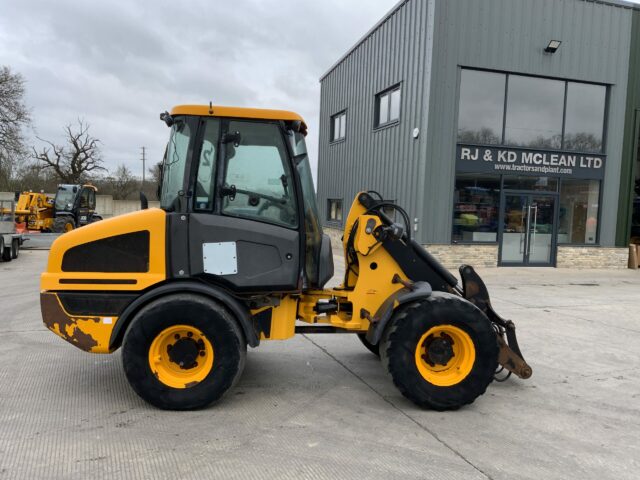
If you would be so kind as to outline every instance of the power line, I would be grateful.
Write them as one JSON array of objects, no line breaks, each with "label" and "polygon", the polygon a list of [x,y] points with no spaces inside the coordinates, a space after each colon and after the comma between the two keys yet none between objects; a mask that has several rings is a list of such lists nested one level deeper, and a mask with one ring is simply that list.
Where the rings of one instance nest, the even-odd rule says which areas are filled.
[{"label": "power line", "polygon": [[142,157],[141,159],[143,164],[142,179],[142,183],[143,187],[145,183],[146,163],[146,150],[144,146],[141,147],[142,153]]}]

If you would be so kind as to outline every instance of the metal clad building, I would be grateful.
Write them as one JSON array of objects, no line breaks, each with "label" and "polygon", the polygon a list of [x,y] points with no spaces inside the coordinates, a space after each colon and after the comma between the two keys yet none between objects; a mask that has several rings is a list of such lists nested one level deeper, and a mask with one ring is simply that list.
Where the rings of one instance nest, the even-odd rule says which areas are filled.
[{"label": "metal clad building", "polygon": [[619,215],[619,202],[630,202],[629,176],[633,176],[638,129],[627,126],[636,113],[628,108],[629,92],[637,87],[632,37],[636,11],[626,2],[571,0],[402,0],[321,78],[318,195],[325,226],[340,229],[355,193],[372,188],[406,208],[415,224],[411,225],[419,242],[439,245],[443,255],[469,254],[471,245],[496,258],[488,263],[507,265],[562,265],[588,248],[590,257],[603,257],[603,264],[622,261],[624,252],[606,248],[625,245],[629,238],[631,212]]}]

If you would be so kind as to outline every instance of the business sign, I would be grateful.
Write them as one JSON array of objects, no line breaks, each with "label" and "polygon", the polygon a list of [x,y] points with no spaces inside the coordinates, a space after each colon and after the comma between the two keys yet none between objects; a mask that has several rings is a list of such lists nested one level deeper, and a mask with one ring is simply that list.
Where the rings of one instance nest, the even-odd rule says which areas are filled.
[{"label": "business sign", "polygon": [[456,170],[460,172],[491,173],[495,174],[541,176],[587,179],[604,179],[606,155],[590,154],[514,148],[463,145],[459,144],[456,151]]}]

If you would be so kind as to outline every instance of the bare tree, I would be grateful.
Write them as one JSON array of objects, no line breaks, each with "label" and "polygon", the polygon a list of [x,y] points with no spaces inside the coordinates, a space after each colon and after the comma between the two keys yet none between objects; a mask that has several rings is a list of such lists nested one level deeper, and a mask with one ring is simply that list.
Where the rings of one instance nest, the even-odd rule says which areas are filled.
[{"label": "bare tree", "polygon": [[106,179],[110,188],[110,193],[112,194],[113,198],[117,200],[129,198],[139,188],[139,181],[124,164],[119,165],[114,173]]},{"label": "bare tree", "polygon": [[30,124],[30,114],[24,103],[25,83],[24,78],[18,73],[14,73],[6,66],[0,66],[0,188],[6,188],[11,178],[14,169],[26,155],[26,150],[23,128]]},{"label": "bare tree", "polygon": [[106,170],[102,165],[99,146],[100,141],[89,134],[90,125],[79,118],[76,128],[69,124],[64,128],[67,145],[61,146],[49,141],[37,138],[49,145],[40,151],[33,148],[33,156],[40,164],[43,169],[52,169],[62,183],[76,184],[85,180],[90,172],[101,170]]}]

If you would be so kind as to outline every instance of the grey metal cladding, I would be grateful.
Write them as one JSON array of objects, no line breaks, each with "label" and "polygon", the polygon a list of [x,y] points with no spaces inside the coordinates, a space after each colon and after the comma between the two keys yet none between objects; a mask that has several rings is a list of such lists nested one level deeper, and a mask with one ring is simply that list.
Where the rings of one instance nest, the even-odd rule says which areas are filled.
[{"label": "grey metal cladding", "polygon": [[[459,78],[459,67],[472,67],[610,84],[606,138],[607,164],[601,202],[601,245],[614,245],[625,106],[632,10],[626,5],[616,6],[609,3],[574,0],[409,0],[400,4],[321,79],[318,188],[319,208],[326,224],[326,198],[344,198],[345,210],[359,189],[374,189],[405,207],[411,217],[419,217],[417,240],[423,243],[449,243],[451,236]],[[375,93],[402,81],[401,121],[399,125],[376,131],[373,127]],[[347,109],[347,134],[344,142],[329,145],[329,116],[343,109]],[[563,40],[560,49],[553,55],[544,54],[543,49],[551,39]],[[416,126],[421,130],[416,141],[410,134]]]},{"label": "grey metal cladding", "polygon": [[[610,90],[606,136],[607,165],[602,193],[600,235],[601,245],[614,246],[620,165],[621,160],[632,10],[607,4],[574,0],[448,0],[436,2],[433,54],[432,91],[429,112],[431,120],[427,141],[427,172],[424,183],[427,203],[449,198],[446,208],[429,210],[429,225],[435,226],[423,240],[431,243],[449,243],[452,219],[452,205],[455,169],[455,140],[457,124],[459,73],[460,66],[473,67],[609,84]],[[553,56],[542,52],[551,39],[563,40],[560,48]]]},{"label": "grey metal cladding", "polygon": [[[421,1],[409,1],[396,7],[395,11],[324,77],[321,84],[319,148],[318,197],[322,220],[327,224],[327,198],[343,198],[346,210],[358,191],[369,189],[377,190],[386,198],[396,201],[407,209],[412,216],[416,215],[420,143],[411,136],[415,127],[423,128],[425,84],[422,80],[427,70],[425,46],[427,41],[426,23],[428,3]],[[375,95],[397,83],[401,83],[401,109],[399,124],[374,129]],[[346,139],[330,145],[330,116],[346,108],[347,115]]]}]

